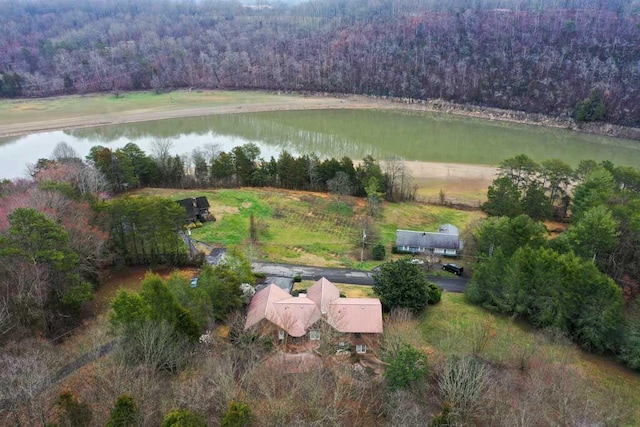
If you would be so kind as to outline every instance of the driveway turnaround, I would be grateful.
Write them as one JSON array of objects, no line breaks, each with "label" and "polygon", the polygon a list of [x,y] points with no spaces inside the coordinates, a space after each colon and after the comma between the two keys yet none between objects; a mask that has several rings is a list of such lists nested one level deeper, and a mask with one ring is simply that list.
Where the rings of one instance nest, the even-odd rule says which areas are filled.
[{"label": "driveway turnaround", "polygon": [[[262,272],[269,276],[294,277],[298,275],[305,280],[317,280],[323,277],[327,278],[330,282],[348,284],[365,285],[369,286],[373,285],[373,276],[374,272],[339,268],[331,268],[295,265],[291,264],[270,263],[262,262],[252,262],[252,269],[257,272]],[[429,276],[429,280],[438,285],[445,291],[463,293],[469,278],[463,277],[459,277],[451,274],[451,277],[441,276]]]}]

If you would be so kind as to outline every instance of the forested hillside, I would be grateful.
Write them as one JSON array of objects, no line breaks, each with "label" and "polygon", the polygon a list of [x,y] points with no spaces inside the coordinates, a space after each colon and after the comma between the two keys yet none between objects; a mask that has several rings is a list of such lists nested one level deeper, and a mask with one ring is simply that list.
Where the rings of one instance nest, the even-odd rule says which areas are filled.
[{"label": "forested hillside", "polygon": [[181,87],[208,88],[246,88],[321,91],[417,98],[441,98],[465,103],[573,117],[581,121],[603,120],[631,126],[640,126],[640,5],[639,1],[569,0],[560,1],[522,0],[451,1],[365,0],[360,1],[322,0],[294,4],[276,3],[259,7],[221,1],[122,0],[77,2],[69,0],[0,0],[0,95],[6,97],[35,96],[153,88],[159,90]]}]

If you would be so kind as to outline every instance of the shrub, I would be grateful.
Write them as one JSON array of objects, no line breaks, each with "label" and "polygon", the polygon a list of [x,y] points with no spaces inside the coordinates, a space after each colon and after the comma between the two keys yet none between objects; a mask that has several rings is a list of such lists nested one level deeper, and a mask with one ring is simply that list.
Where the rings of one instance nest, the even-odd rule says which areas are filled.
[{"label": "shrub", "polygon": [[61,426],[79,427],[88,426],[91,424],[92,417],[92,413],[87,404],[79,401],[75,395],[68,391],[61,393],[56,404],[61,408]]},{"label": "shrub", "polygon": [[193,412],[187,409],[174,409],[165,416],[161,425],[163,427],[206,427],[206,422],[203,416],[199,414]]},{"label": "shrub", "polygon": [[440,302],[442,294],[442,289],[437,285],[433,283],[430,282],[427,284],[428,304],[433,305],[434,305]]},{"label": "shrub", "polygon": [[224,416],[221,421],[221,427],[243,427],[249,424],[251,416],[250,409],[248,405],[243,403],[237,402],[230,402],[229,408],[227,412]]},{"label": "shrub", "polygon": [[375,246],[372,250],[372,255],[374,260],[384,260],[386,253],[385,247],[380,242],[379,244]]},{"label": "shrub", "polygon": [[451,406],[445,402],[442,406],[441,412],[430,420],[428,426],[431,427],[439,427],[441,426],[446,427],[452,425],[451,412]]},{"label": "shrub", "polygon": [[139,425],[140,419],[139,411],[134,399],[128,395],[124,394],[119,396],[111,412],[110,420],[108,422],[106,426],[109,427],[126,427]]},{"label": "shrub", "polygon": [[295,283],[300,283],[302,280],[302,278],[300,274],[298,274],[293,277],[294,284]]},{"label": "shrub", "polygon": [[424,379],[427,372],[427,356],[423,353],[409,345],[405,343],[395,354],[392,354],[385,358],[385,362],[388,364],[384,373],[384,377],[387,381],[387,385],[392,390],[409,387],[411,384]]},{"label": "shrub", "polygon": [[603,120],[606,115],[606,107],[604,101],[604,93],[600,90],[592,90],[589,97],[578,103],[576,110],[576,120],[580,122],[585,122]]}]

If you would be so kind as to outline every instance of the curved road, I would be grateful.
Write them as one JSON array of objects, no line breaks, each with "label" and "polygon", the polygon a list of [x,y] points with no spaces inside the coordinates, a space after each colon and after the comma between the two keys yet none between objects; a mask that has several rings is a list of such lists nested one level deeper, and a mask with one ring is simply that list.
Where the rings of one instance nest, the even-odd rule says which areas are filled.
[{"label": "curved road", "polygon": [[[374,272],[339,268],[332,268],[305,266],[287,264],[260,262],[252,262],[253,271],[262,272],[269,276],[292,277],[299,275],[305,280],[317,280],[323,277],[327,278],[331,282],[339,283],[365,285],[369,286],[373,285],[373,276]],[[429,280],[438,285],[445,291],[459,293],[464,292],[467,283],[469,279],[466,277],[460,277],[450,274],[451,277],[445,276],[429,276]]]}]

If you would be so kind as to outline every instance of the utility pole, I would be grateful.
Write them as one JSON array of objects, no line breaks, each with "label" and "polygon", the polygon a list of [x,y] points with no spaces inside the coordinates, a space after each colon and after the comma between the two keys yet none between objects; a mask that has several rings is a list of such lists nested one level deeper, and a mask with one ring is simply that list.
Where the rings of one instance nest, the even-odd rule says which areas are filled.
[{"label": "utility pole", "polygon": [[361,264],[363,263],[364,249],[366,237],[366,231],[367,230],[363,229],[362,234],[362,241],[361,258]]}]

